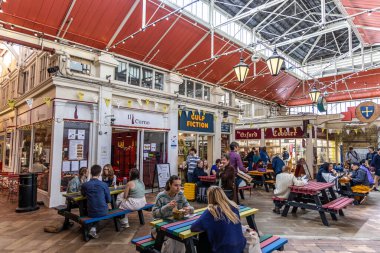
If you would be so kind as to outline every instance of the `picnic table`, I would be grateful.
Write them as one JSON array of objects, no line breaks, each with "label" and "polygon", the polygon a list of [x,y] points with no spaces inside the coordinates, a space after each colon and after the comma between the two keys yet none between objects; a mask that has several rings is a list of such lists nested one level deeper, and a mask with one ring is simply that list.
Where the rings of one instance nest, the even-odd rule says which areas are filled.
[{"label": "picnic table", "polygon": [[216,180],[216,175],[212,175],[208,176],[199,176],[200,181],[210,183],[216,183],[217,179]]},{"label": "picnic table", "polygon": [[268,169],[264,172],[260,171],[249,171],[248,173],[253,179],[252,183],[253,181],[254,186],[259,185],[263,185],[265,188],[266,192],[269,192],[269,188],[268,185],[274,185],[275,182],[274,177],[274,171],[270,169]]},{"label": "picnic table", "polygon": [[293,208],[292,213],[296,213],[298,207],[305,209],[314,210],[319,212],[321,220],[325,226],[329,226],[329,224],[325,212],[330,213],[333,220],[338,220],[336,215],[338,212],[340,216],[344,216],[343,210],[341,210],[351,204],[354,200],[347,198],[343,197],[337,198],[333,188],[336,185],[333,183],[326,183],[310,181],[304,186],[290,186],[291,192],[285,204],[285,207],[282,213],[282,216],[286,217],[291,205]]},{"label": "picnic table", "polygon": [[[157,231],[157,235],[154,244],[154,248],[160,252],[164,241],[165,237],[169,237],[173,239],[181,242],[185,244],[186,249],[186,253],[195,253],[196,251],[194,241],[195,237],[202,232],[191,232],[190,229],[191,226],[200,216],[207,208],[202,208],[194,211],[194,214],[188,218],[183,220],[174,220],[173,218],[156,220],[151,222],[150,225],[154,227]],[[258,231],[254,218],[254,216],[259,210],[254,208],[243,206],[239,206],[240,217],[243,218],[245,217],[249,226],[257,231]]]}]

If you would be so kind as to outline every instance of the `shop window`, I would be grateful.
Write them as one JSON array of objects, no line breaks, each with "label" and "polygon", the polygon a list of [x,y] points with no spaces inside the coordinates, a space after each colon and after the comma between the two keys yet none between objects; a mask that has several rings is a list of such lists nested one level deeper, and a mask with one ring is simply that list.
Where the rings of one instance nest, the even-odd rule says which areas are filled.
[{"label": "shop window", "polygon": [[153,78],[153,71],[150,69],[142,68],[142,87],[148,88],[152,88]]},{"label": "shop window", "polygon": [[179,95],[185,95],[186,93],[186,80],[183,79],[182,85],[181,83],[179,86]]},{"label": "shop window", "polygon": [[129,63],[128,76],[128,82],[129,84],[139,86],[140,84],[140,67],[136,65],[130,64]]},{"label": "shop window", "polygon": [[195,88],[195,97],[198,99],[202,99],[203,91],[203,85],[200,83],[196,83],[195,86],[196,90]]},{"label": "shop window", "polygon": [[30,71],[24,71],[21,75],[20,82],[19,80],[18,94],[22,94],[21,95],[28,91],[29,72]]},{"label": "shop window", "polygon": [[118,67],[115,68],[115,80],[126,82],[126,77],[127,63],[121,62],[120,61]]},{"label": "shop window", "polygon": [[203,87],[204,91],[204,100],[206,100],[210,101],[210,87],[206,86]]},{"label": "shop window", "polygon": [[89,143],[89,135],[90,125],[89,123],[75,122],[65,122],[64,125],[62,155],[61,191],[66,191],[69,182],[74,176],[78,174],[80,167],[88,167],[88,163]]},{"label": "shop window", "polygon": [[189,97],[193,98],[194,96],[194,83],[192,81],[188,80],[187,83],[186,87],[187,89],[187,97]]},{"label": "shop window", "polygon": [[20,161],[20,172],[24,173],[25,172],[29,172],[30,164],[31,141],[31,137],[32,131],[30,126],[26,126],[26,127],[20,129],[19,132],[19,145],[20,157],[19,155]]},{"label": "shop window", "polygon": [[40,58],[40,77],[39,81],[42,82],[46,80],[48,72],[47,74],[47,56],[46,54],[44,55]]},{"label": "shop window", "polygon": [[154,171],[156,164],[166,163],[167,159],[166,160],[167,152],[166,148],[167,142],[167,133],[163,132],[152,132],[144,131],[143,158],[143,181],[146,186],[153,186],[153,181]]},{"label": "shop window", "polygon": [[10,165],[11,155],[10,157],[11,149],[11,143],[13,133],[11,132],[7,132],[5,137],[5,152],[4,163],[4,167],[9,167]]},{"label": "shop window", "polygon": [[33,88],[35,84],[35,64],[33,64],[30,69],[30,88]]},{"label": "shop window", "polygon": [[49,175],[51,171],[51,146],[52,128],[52,124],[48,120],[44,122],[38,123],[34,125],[34,133],[33,156],[33,163],[31,167],[31,172],[38,173],[37,184],[38,188],[45,191],[48,191],[49,181]]},{"label": "shop window", "polygon": [[159,72],[155,72],[155,86],[154,88],[159,90],[163,90],[164,84],[164,74]]}]

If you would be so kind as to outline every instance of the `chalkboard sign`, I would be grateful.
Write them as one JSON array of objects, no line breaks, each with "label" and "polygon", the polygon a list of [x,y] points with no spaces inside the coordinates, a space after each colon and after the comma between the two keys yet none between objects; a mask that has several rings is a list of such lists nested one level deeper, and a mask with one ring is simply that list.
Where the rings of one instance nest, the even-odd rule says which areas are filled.
[{"label": "chalkboard sign", "polygon": [[156,164],[156,166],[153,179],[152,190],[153,192],[154,185],[154,181],[157,179],[159,189],[160,188],[164,188],[171,175],[170,170],[170,164],[168,163],[164,163],[166,164]]}]

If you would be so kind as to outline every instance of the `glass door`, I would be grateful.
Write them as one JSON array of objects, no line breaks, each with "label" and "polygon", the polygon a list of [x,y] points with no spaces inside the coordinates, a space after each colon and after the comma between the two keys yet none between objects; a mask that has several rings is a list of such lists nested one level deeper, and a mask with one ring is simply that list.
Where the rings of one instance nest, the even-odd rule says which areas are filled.
[{"label": "glass door", "polygon": [[28,172],[29,172],[30,167],[31,149],[31,139],[32,131],[29,127],[24,130],[20,129],[19,132],[20,133],[19,146],[20,153],[19,156],[20,160],[20,164],[19,168],[21,173]]},{"label": "glass door", "polygon": [[[202,159],[204,160],[212,159],[212,154],[213,136],[207,135],[199,135],[198,138],[198,156]],[[210,160],[209,163],[213,162]]]}]

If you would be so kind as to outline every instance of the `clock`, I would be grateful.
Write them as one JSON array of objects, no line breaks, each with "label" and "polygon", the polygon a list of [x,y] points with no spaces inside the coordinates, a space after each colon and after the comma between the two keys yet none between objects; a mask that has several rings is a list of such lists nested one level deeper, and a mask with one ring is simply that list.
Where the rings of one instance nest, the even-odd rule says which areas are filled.
[{"label": "clock", "polygon": [[325,97],[321,96],[322,97],[319,97],[317,104],[318,111],[321,112],[326,112],[327,110],[327,102]]}]

